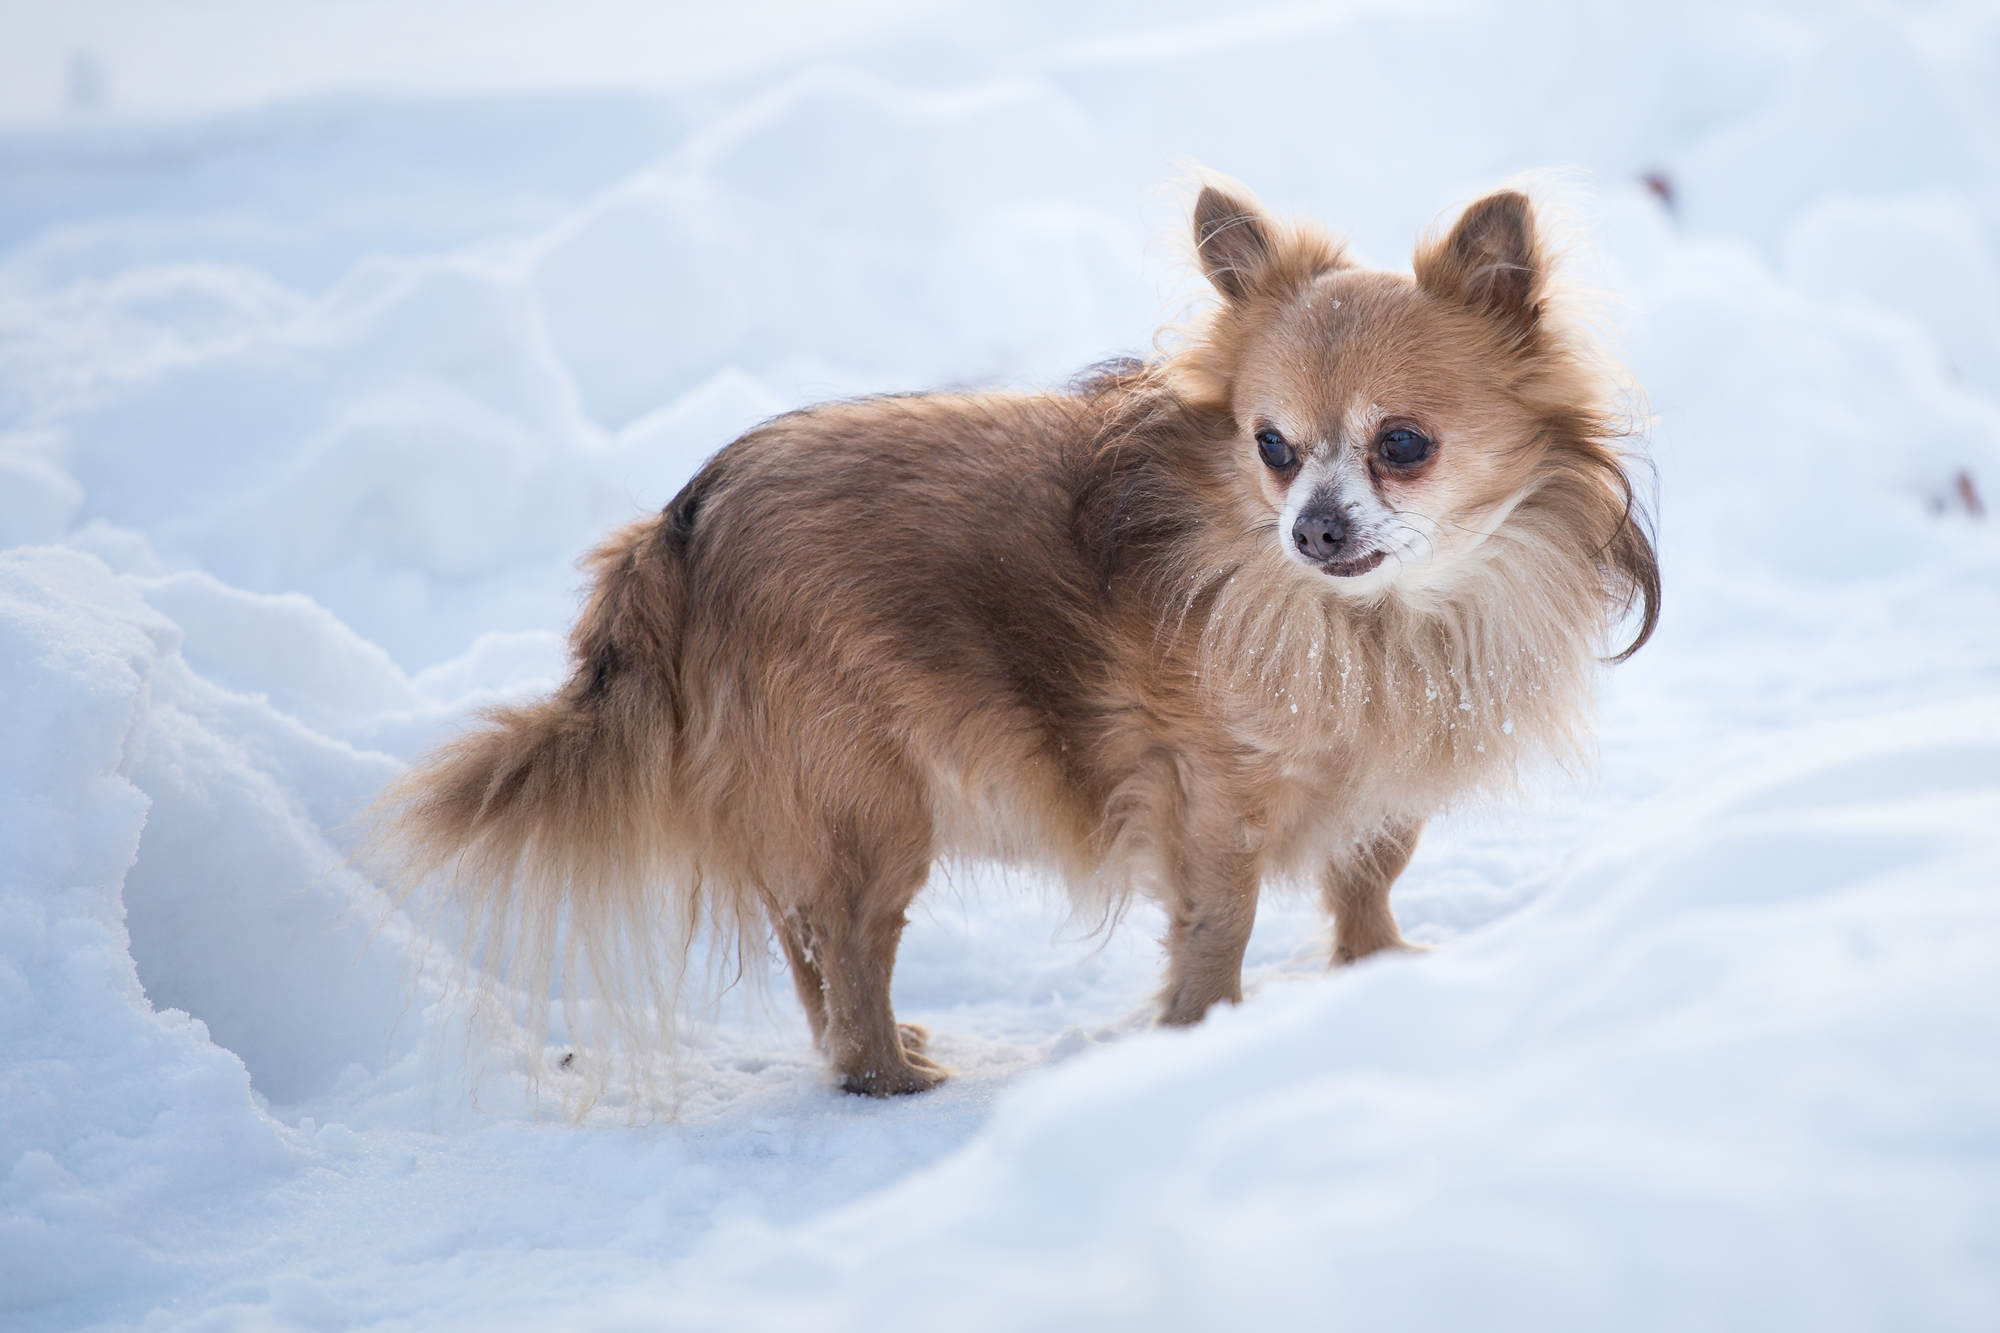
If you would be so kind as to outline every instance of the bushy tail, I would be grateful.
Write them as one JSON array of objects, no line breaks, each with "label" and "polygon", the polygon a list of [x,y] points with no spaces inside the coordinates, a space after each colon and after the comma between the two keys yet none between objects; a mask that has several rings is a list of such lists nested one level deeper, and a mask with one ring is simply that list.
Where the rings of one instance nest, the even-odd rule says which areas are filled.
[{"label": "bushy tail", "polygon": [[636,1093],[651,1091],[651,1057],[669,1048],[690,956],[705,929],[720,926],[726,940],[741,940],[741,903],[709,903],[687,873],[686,839],[676,816],[677,657],[687,594],[684,559],[661,518],[622,528],[585,558],[595,586],[571,637],[572,675],[554,696],[536,703],[488,709],[479,725],[433,751],[387,789],[377,804],[369,859],[387,867],[403,902],[426,890],[434,916],[462,933],[457,981],[477,976],[483,1005],[508,997],[496,1018],[520,1012],[534,1063],[546,1045],[551,995],[560,995],[569,1038],[583,1055],[564,1066],[582,1080],[563,1079],[576,1114],[588,1109],[617,1072],[630,1073]]}]

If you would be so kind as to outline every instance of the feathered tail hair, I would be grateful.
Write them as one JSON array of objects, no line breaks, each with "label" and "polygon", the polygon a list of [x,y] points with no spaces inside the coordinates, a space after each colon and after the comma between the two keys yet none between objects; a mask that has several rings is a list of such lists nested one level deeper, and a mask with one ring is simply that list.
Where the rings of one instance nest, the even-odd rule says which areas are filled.
[{"label": "feathered tail hair", "polygon": [[515,1018],[525,1026],[531,1078],[542,1075],[552,1000],[559,998],[569,1043],[604,1057],[584,1065],[565,1059],[571,1112],[582,1116],[619,1074],[631,1080],[636,1105],[655,1099],[654,1058],[673,1044],[690,961],[703,937],[723,942],[708,958],[742,961],[746,905],[731,895],[705,894],[676,821],[676,667],[688,587],[680,543],[665,516],[627,525],[584,558],[595,584],[571,637],[572,675],[545,701],[487,709],[476,726],[433,751],[385,790],[373,810],[368,860],[392,868],[391,895],[400,904],[425,896],[435,932],[459,934],[457,985],[474,990],[488,1026]]}]

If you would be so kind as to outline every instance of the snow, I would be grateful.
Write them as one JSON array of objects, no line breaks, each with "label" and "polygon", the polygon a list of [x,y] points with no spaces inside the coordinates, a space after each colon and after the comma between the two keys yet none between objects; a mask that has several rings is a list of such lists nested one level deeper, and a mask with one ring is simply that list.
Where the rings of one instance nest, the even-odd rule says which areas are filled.
[{"label": "snow", "polygon": [[[245,19],[255,72],[212,81],[228,5],[206,10],[146,68],[135,37],[104,45],[108,111],[0,127],[0,1322],[22,1330],[1281,1327],[1986,1329],[2000,1324],[2000,312],[2000,15],[1980,4],[1589,6],[1577,0],[1276,8],[965,6],[918,18],[893,5],[787,25],[783,5],[688,30],[649,87],[637,69],[665,30],[630,6],[580,6],[572,38],[445,4],[408,23],[472,37],[464,50],[369,65],[362,42],[324,42],[326,7],[295,0],[296,40]],[[877,1104],[834,1091],[787,994],[732,993],[680,1057],[677,1120],[613,1099],[579,1125],[440,989],[449,966],[350,864],[359,812],[400,765],[487,704],[549,688],[578,590],[573,558],[606,526],[659,506],[716,446],[771,413],[836,394],[971,383],[1050,384],[1094,359],[1143,352],[1192,297],[1170,179],[1190,157],[1345,230],[1368,261],[1394,266],[1438,213],[1523,171],[1576,222],[1575,262],[1651,407],[1667,600],[1656,642],[1604,678],[1596,766],[1434,825],[1395,895],[1406,932],[1432,950],[1328,975],[1313,905],[1267,901],[1249,952],[1249,1001],[1187,1033],[1150,1028],[1159,918],[1140,909],[1104,937],[1069,923],[1051,886],[982,868],[939,876],[906,938],[896,999],[959,1076],[924,1097]]]}]

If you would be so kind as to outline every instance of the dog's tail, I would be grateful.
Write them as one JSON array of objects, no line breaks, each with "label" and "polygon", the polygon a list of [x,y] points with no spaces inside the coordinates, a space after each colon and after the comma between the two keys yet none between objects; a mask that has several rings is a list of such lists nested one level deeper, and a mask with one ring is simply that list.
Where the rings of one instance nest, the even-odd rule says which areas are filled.
[{"label": "dog's tail", "polygon": [[[676,793],[678,656],[688,594],[684,551],[667,516],[623,527],[584,559],[595,583],[571,638],[572,674],[552,698],[485,710],[480,724],[434,750],[388,788],[375,806],[369,860],[390,867],[400,901],[428,888],[433,910],[462,934],[460,981],[477,974],[484,1001],[498,989],[523,1016],[532,1073],[547,1042],[551,998],[559,996],[569,1041],[597,1058],[562,1065],[587,1077],[567,1093],[578,1114],[600,1095],[616,1069],[628,1071],[639,1094],[650,1091],[649,1055],[669,1048],[690,952],[719,911],[681,869],[687,858]],[[741,921],[721,922],[733,936]]]}]

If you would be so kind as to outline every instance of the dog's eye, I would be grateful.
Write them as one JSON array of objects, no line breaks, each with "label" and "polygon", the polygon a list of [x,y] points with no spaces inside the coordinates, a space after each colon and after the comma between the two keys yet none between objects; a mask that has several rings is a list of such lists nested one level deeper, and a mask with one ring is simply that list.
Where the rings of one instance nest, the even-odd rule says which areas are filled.
[{"label": "dog's eye", "polygon": [[1296,462],[1296,454],[1278,431],[1267,428],[1257,432],[1255,437],[1261,457],[1266,466],[1275,471],[1280,471],[1289,468]]},{"label": "dog's eye", "polygon": [[1386,433],[1381,439],[1378,446],[1379,452],[1384,461],[1395,467],[1409,467],[1420,463],[1429,457],[1433,447],[1432,442],[1417,431],[1406,428],[1397,428]]}]

